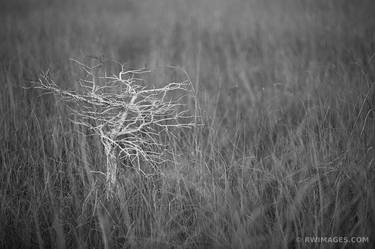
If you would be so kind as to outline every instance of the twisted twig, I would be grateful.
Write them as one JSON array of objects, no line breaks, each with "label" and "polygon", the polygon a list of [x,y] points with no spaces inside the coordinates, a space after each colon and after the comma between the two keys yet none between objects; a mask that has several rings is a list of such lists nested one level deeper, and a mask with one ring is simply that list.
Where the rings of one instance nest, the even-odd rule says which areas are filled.
[{"label": "twisted twig", "polygon": [[171,92],[190,93],[191,82],[171,83],[159,88],[146,88],[139,77],[147,71],[141,70],[125,71],[123,64],[118,75],[108,76],[97,76],[96,73],[99,66],[89,67],[81,63],[77,62],[88,75],[89,79],[79,81],[83,92],[81,93],[64,90],[58,87],[54,81],[46,74],[42,75],[37,87],[59,95],[66,101],[76,103],[70,109],[77,117],[74,122],[92,129],[101,139],[107,159],[107,175],[108,191],[112,189],[116,181],[116,175],[118,164],[118,158],[126,158],[135,163],[137,171],[143,173],[139,163],[141,159],[154,164],[161,160],[161,144],[159,140],[161,132],[169,132],[169,128],[174,127],[178,128],[195,126],[194,118],[186,114],[188,111],[181,109],[181,94],[176,97],[171,96]]}]

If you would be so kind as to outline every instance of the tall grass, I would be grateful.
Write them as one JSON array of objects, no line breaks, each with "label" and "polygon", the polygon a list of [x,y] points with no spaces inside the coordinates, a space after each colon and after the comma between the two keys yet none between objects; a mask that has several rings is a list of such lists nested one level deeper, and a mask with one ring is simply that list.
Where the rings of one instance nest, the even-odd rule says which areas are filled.
[{"label": "tall grass", "polygon": [[[111,1],[107,2],[82,0],[78,2],[72,1],[10,1],[1,3],[0,46],[0,89],[0,247],[5,248],[357,248],[371,248],[374,244],[375,219],[374,126],[375,89],[374,44],[374,6],[373,2],[288,0],[221,1],[217,0],[191,1]],[[202,126],[179,131],[172,136],[164,135],[159,138],[168,142],[169,160],[160,166],[160,172],[152,176],[131,173],[124,169],[118,168],[116,186],[110,199],[106,194],[106,177],[100,173],[106,170],[106,156],[99,137],[89,135],[85,129],[69,121],[69,110],[52,96],[31,88],[42,72],[49,71],[57,85],[64,89],[79,90],[77,81],[81,75],[77,66],[69,62],[69,58],[77,58],[87,64],[91,60],[89,56],[112,58],[125,63],[131,70],[145,66],[153,72],[146,81],[160,88],[162,82],[183,82],[187,75],[168,66],[184,68],[194,86],[198,101],[188,100],[190,111],[201,118]],[[350,236],[369,237],[369,242],[354,244],[332,243],[301,243],[296,240],[306,236]]]}]

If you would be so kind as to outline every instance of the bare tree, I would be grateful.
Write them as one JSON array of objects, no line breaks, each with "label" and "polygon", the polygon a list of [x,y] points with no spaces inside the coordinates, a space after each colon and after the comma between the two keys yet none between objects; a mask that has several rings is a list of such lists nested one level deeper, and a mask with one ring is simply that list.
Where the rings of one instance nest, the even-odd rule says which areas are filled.
[{"label": "bare tree", "polygon": [[164,146],[159,138],[162,133],[170,133],[175,128],[191,127],[195,125],[196,118],[188,114],[188,110],[181,100],[185,95],[193,93],[190,81],[179,83],[169,83],[162,87],[147,88],[141,78],[143,74],[149,72],[144,70],[126,70],[124,65],[118,64],[122,67],[118,74],[109,76],[104,72],[99,76],[102,63],[91,67],[75,61],[87,74],[88,78],[79,80],[80,86],[79,91],[70,91],[61,89],[47,73],[42,75],[38,82],[37,88],[44,89],[61,97],[66,102],[72,103],[68,108],[75,116],[73,122],[91,129],[100,137],[107,160],[107,168],[106,177],[108,194],[112,191],[116,181],[116,176],[119,165],[119,159],[131,163],[138,173],[145,174],[141,167],[141,161],[145,161],[155,166],[163,160],[162,152]]}]

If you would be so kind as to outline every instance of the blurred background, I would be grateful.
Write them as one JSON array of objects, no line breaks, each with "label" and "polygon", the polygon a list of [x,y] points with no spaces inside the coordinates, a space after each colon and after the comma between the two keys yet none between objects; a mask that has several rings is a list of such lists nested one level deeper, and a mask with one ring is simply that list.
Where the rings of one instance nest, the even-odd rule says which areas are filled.
[{"label": "blurred background", "polygon": [[[366,77],[373,77],[370,60],[374,52],[374,22],[372,1],[364,0],[359,4],[352,1],[338,0],[329,1],[289,0],[278,1],[236,0],[232,1],[216,0],[171,1],[167,0],[152,1],[112,0],[106,2],[93,0],[70,1],[37,0],[17,1],[1,1],[1,55],[3,67],[16,73],[10,75],[19,84],[13,84],[12,88],[22,86],[21,81],[35,79],[41,71],[52,70],[57,77],[62,77],[61,84],[68,86],[73,83],[66,79],[69,75],[69,57],[81,60],[89,56],[111,58],[127,64],[129,68],[141,68],[146,67],[156,72],[168,66],[176,66],[184,68],[198,88],[202,101],[209,102],[219,98],[219,104],[226,107],[221,116],[227,115],[226,111],[232,113],[233,109],[243,107],[242,113],[247,114],[262,98],[271,103],[265,104],[272,109],[273,104],[279,107],[280,98],[273,96],[275,91],[281,94],[308,95],[312,88],[323,88],[328,91],[321,91],[329,95],[331,87],[336,90],[338,86],[343,91],[347,87],[358,92],[361,87],[353,87],[352,77],[359,79],[363,67],[371,71],[366,72]],[[219,91],[236,95],[232,97],[220,96]],[[217,107],[217,102],[207,104]],[[324,80],[328,73],[330,80]]]}]

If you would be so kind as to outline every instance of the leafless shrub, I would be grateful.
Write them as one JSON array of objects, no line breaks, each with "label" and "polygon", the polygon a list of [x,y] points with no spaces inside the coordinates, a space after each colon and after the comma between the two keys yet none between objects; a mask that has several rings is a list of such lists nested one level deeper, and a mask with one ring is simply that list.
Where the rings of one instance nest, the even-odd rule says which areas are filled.
[{"label": "leafless shrub", "polygon": [[162,152],[164,147],[159,136],[163,133],[169,134],[173,128],[184,128],[194,126],[196,118],[189,115],[187,110],[181,100],[185,96],[192,93],[191,82],[169,83],[162,87],[147,88],[141,78],[143,74],[149,72],[144,70],[132,70],[128,71],[120,64],[121,70],[118,74],[109,76],[104,72],[100,73],[101,64],[91,67],[75,61],[89,77],[79,80],[80,86],[79,91],[70,91],[61,89],[47,73],[39,79],[37,88],[43,89],[62,97],[63,101],[70,103],[68,107],[75,117],[72,121],[80,125],[87,127],[95,132],[100,137],[107,160],[107,169],[106,176],[108,191],[112,190],[115,185],[117,170],[121,162],[127,161],[129,165],[123,165],[134,167],[138,173],[146,174],[141,167],[141,162],[147,162],[154,167],[163,160]]}]

